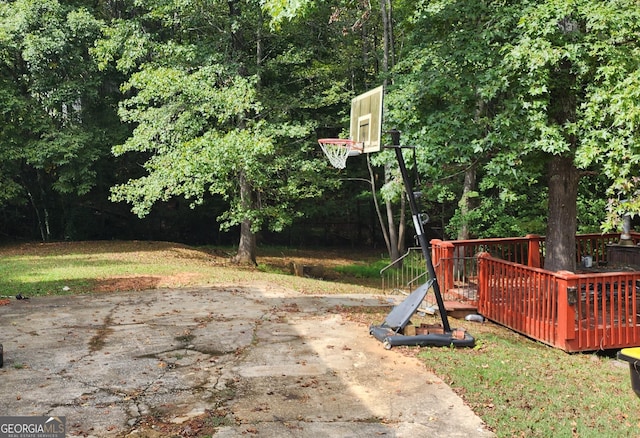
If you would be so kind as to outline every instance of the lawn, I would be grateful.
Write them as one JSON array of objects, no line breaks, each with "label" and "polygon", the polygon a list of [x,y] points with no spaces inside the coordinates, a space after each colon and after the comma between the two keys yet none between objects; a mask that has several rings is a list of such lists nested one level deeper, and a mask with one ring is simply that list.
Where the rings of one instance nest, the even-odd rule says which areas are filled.
[{"label": "lawn", "polygon": [[[465,349],[439,348],[393,348],[398,354],[415,355],[422,359],[427,367],[449,384],[500,437],[640,437],[640,401],[631,390],[628,364],[615,359],[615,352],[568,354],[533,341],[489,322],[477,323],[451,319],[451,327],[465,327],[477,340],[476,348]],[[79,243],[33,243],[0,247],[0,296],[12,298],[18,294],[32,298],[45,295],[76,293],[114,293],[118,291],[214,284],[237,284],[257,281],[277,284],[305,293],[361,293],[382,292],[376,273],[383,262],[381,254],[326,250],[318,251],[263,247],[259,252],[259,267],[243,268],[229,264],[230,248],[197,248],[163,242],[84,242]],[[389,308],[345,308],[340,310],[346,317],[362,323],[364,336],[369,324],[382,322]],[[425,322],[434,322],[430,316],[424,316]]]},{"label": "lawn", "polygon": [[[60,294],[136,290],[155,288],[243,282],[257,279],[285,284],[302,292],[312,293],[361,293],[380,286],[380,280],[363,277],[358,271],[380,261],[367,261],[360,259],[361,253],[345,251],[309,251],[279,248],[266,248],[259,251],[259,267],[240,267],[229,263],[232,250],[227,248],[196,248],[168,242],[120,241],[104,241],[102,242],[34,243],[0,246],[0,296],[14,296],[18,294],[29,297]],[[304,268],[304,276],[287,275],[294,272],[294,266]],[[376,257],[370,253],[365,257]],[[320,279],[333,281],[316,281]]]}]

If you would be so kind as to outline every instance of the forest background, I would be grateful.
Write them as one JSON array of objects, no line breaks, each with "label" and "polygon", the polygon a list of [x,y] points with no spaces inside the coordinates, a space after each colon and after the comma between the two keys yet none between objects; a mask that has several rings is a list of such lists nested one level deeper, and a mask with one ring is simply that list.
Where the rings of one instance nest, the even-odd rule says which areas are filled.
[{"label": "forest background", "polygon": [[[392,256],[411,243],[400,180],[391,151],[351,159],[345,171],[329,167],[316,142],[321,137],[345,137],[351,98],[381,84],[386,86],[384,128],[402,131],[402,143],[416,147],[406,153],[433,237],[458,238],[547,234],[547,246],[569,246],[574,233],[618,229],[624,213],[639,213],[638,183],[640,102],[640,11],[635,0],[456,1],[354,0],[321,1],[299,0],[20,0],[0,2],[0,236],[5,240],[155,239],[195,244],[239,244],[239,261],[255,260],[255,242],[296,246],[326,245],[385,246]],[[569,259],[550,257],[546,261],[558,269]]]}]

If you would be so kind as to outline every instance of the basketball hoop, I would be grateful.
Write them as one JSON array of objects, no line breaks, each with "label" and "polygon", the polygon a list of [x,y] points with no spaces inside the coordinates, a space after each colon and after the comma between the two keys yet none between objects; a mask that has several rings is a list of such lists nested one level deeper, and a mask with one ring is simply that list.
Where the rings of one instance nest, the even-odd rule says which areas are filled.
[{"label": "basketball hoop", "polygon": [[356,141],[347,139],[325,138],[323,139],[319,139],[318,142],[329,161],[333,166],[339,169],[344,169],[346,166],[346,161],[349,156],[355,156],[360,155],[363,151],[362,144],[356,142]]}]

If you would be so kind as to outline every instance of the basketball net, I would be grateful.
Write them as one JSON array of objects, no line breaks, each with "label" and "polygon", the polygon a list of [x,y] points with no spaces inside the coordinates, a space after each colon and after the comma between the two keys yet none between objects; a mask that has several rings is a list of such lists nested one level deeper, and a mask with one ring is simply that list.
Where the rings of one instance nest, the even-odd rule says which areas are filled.
[{"label": "basketball net", "polygon": [[340,169],[344,169],[346,166],[346,161],[349,156],[361,155],[363,149],[361,145],[352,140],[346,139],[324,138],[326,139],[319,139],[318,141],[324,153],[333,167]]}]

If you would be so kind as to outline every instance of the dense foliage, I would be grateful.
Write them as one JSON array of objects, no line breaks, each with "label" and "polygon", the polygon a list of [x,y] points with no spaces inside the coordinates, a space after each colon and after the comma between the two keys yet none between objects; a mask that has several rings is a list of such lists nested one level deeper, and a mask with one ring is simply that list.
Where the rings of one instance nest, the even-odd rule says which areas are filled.
[{"label": "dense foliage", "polygon": [[[282,243],[305,243],[305,234],[322,241],[375,242],[380,234],[371,196],[371,176],[380,191],[374,194],[396,204],[400,198],[391,155],[371,156],[373,175],[369,174],[364,157],[352,159],[346,171],[337,172],[326,164],[314,141],[319,137],[345,135],[351,97],[386,82],[385,129],[400,128],[403,143],[415,146],[416,180],[434,227],[446,237],[510,236],[546,232],[550,246],[566,246],[563,235],[618,227],[622,213],[640,213],[638,131],[640,92],[640,13],[634,0],[597,1],[591,0],[476,0],[382,1],[377,4],[357,1],[155,0],[92,1],[18,0],[0,3],[0,203],[5,237],[65,239],[134,237],[138,229],[157,230],[138,237],[165,236],[178,240],[197,231],[200,242],[219,241],[224,232],[246,237],[246,250],[251,252],[257,235]],[[566,266],[562,258],[549,257],[555,266]]]}]

